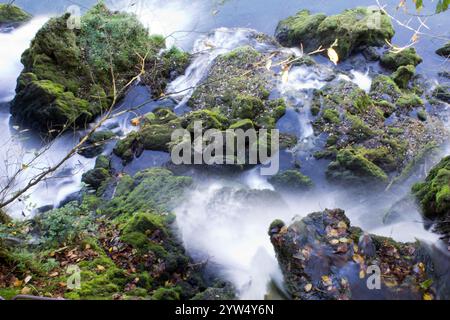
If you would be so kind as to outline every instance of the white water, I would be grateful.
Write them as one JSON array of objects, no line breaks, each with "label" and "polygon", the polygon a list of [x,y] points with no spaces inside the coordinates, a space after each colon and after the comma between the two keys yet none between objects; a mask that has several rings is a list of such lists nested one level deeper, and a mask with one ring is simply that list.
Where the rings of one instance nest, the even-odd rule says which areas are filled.
[{"label": "white water", "polygon": [[[36,208],[49,205],[56,206],[69,195],[80,190],[81,174],[93,166],[94,161],[75,154],[61,169],[57,171],[51,179],[33,188],[17,202],[7,208],[7,213],[16,218],[32,217]],[[50,17],[36,17],[23,26],[8,33],[0,33],[0,102],[7,102],[13,98],[17,78],[23,68],[20,59],[22,52],[29,47],[30,42],[36,33]],[[34,157],[35,152],[39,152],[43,146],[40,140],[27,130],[16,126],[10,126],[10,116],[5,108],[0,113],[0,151],[0,189],[7,184],[8,178],[24,164]],[[52,142],[51,145],[47,145],[48,151],[40,157],[16,179],[9,194],[25,185],[29,178],[40,172],[44,169],[56,163],[77,143],[81,133],[68,133]]]},{"label": "white water", "polygon": [[0,102],[6,102],[13,99],[17,78],[23,68],[23,66],[20,61],[22,52],[28,48],[31,41],[36,33],[48,19],[48,17],[38,17],[33,19],[27,24],[8,33],[0,33],[0,44],[1,42],[0,51]]}]

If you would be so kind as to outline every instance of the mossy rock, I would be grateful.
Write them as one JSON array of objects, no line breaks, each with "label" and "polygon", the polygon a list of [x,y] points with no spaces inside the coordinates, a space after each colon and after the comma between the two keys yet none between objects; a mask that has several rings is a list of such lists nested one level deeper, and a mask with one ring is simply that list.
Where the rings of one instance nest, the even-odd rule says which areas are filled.
[{"label": "mossy rock", "polygon": [[191,112],[185,115],[181,121],[181,126],[191,132],[194,132],[194,128],[195,122],[202,123],[202,130],[214,129],[223,130],[228,127],[228,119],[218,111],[205,109],[206,110],[199,110]]},{"label": "mossy rock", "polygon": [[382,66],[391,70],[397,70],[399,67],[404,66],[411,65],[415,67],[423,61],[421,57],[417,54],[415,48],[408,48],[396,53],[392,52],[388,51],[389,52],[384,53],[380,60]]},{"label": "mossy rock", "polygon": [[392,78],[395,82],[400,88],[405,89],[407,88],[410,81],[414,76],[415,72],[415,67],[412,65],[408,65],[406,66],[400,66],[391,76]]},{"label": "mossy rock", "polygon": [[365,157],[357,150],[351,148],[348,148],[338,151],[335,161],[328,166],[326,174],[329,180],[349,184],[356,184],[368,182],[374,182],[383,184],[387,182],[388,178],[385,172],[379,167]]},{"label": "mossy rock", "polygon": [[50,19],[37,33],[30,46],[22,55],[23,71],[19,77],[16,89],[17,94],[11,105],[11,113],[19,122],[37,129],[45,133],[49,131],[55,132],[85,125],[110,106],[114,92],[110,69],[114,69],[114,82],[119,94],[122,94],[121,90],[136,74],[141,62],[140,56],[147,56],[148,71],[156,80],[165,76],[155,65],[159,65],[160,59],[159,52],[165,47],[164,38],[157,36],[149,36],[148,31],[138,20],[136,16],[126,13],[109,11],[103,3],[99,3],[82,16],[80,30],[67,28],[67,21],[71,15],[67,14],[60,17]]},{"label": "mossy rock", "polygon": [[0,4],[0,27],[16,27],[30,20],[32,16],[20,8],[12,4]]},{"label": "mossy rock", "polygon": [[378,75],[373,79],[369,95],[376,101],[383,101],[389,103],[394,103],[402,94],[401,90],[392,78],[388,76],[384,75]]},{"label": "mossy rock", "polygon": [[310,189],[313,185],[312,180],[308,177],[296,170],[288,170],[277,174],[273,176],[268,180],[275,188],[279,190],[300,191],[306,190]]},{"label": "mossy rock", "polygon": [[398,99],[396,103],[397,107],[402,108],[409,109],[413,108],[422,107],[424,106],[424,103],[422,99],[415,94],[413,93],[405,93]]},{"label": "mossy rock", "polygon": [[433,97],[440,100],[450,104],[450,86],[448,85],[438,85],[434,90],[432,94]]},{"label": "mossy rock", "polygon": [[412,191],[421,205],[424,216],[431,219],[449,217],[450,215],[450,157],[445,157],[430,172],[424,182],[418,183],[413,186]]},{"label": "mossy rock", "polygon": [[106,143],[116,137],[116,134],[109,130],[100,130],[94,132],[86,141],[78,152],[85,157],[90,158],[97,156],[103,152]]},{"label": "mossy rock", "polygon": [[229,129],[234,130],[242,129],[242,130],[246,131],[250,129],[254,129],[254,124],[252,120],[250,119],[245,119],[234,122],[229,128]]},{"label": "mossy rock", "polygon": [[322,116],[325,121],[329,123],[335,124],[339,124],[340,122],[340,118],[339,112],[333,109],[325,109]]},{"label": "mossy rock", "polygon": [[[316,50],[319,46],[328,47],[332,45],[337,38],[339,43],[334,48],[337,52],[341,60],[347,59],[351,54],[364,46],[383,46],[386,40],[390,40],[394,34],[394,30],[389,17],[379,10],[375,10],[368,8],[359,7],[354,9],[346,10],[343,13],[331,16],[327,16],[323,14],[318,14],[312,15],[308,10],[302,10],[295,15],[279,22],[275,33],[278,40],[283,46],[299,46],[302,44],[306,52]],[[371,27],[371,21],[376,21],[380,21],[380,28]]]},{"label": "mossy rock", "polygon": [[445,45],[437,50],[436,49],[436,54],[440,55],[441,56],[446,57],[450,56],[450,42],[447,42]]}]

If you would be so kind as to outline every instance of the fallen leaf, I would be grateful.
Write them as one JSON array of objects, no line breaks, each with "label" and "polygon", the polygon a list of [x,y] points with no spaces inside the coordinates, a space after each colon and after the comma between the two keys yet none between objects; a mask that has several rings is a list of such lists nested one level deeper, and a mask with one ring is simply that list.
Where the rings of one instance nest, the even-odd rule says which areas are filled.
[{"label": "fallen leaf", "polygon": [[309,292],[311,291],[313,286],[311,285],[313,284],[309,283],[305,285],[304,288],[305,292]]},{"label": "fallen leaf", "polygon": [[50,274],[49,273],[49,277],[53,277],[51,278],[56,277],[60,274],[58,272],[54,272]]},{"label": "fallen leaf", "polygon": [[21,287],[23,282],[22,280],[16,279],[13,283],[14,287]]},{"label": "fallen leaf", "polygon": [[339,244],[339,240],[337,239],[333,239],[329,241],[331,243],[329,244],[335,245]]},{"label": "fallen leaf", "polygon": [[26,284],[33,278],[31,277],[33,276],[29,275],[24,279],[24,283]]},{"label": "fallen leaf", "polygon": [[327,53],[328,56],[331,62],[332,62],[336,65],[337,65],[339,61],[339,57],[336,51],[332,48],[328,48]]},{"label": "fallen leaf", "polygon": [[425,293],[423,296],[423,300],[428,300],[426,301],[432,300],[434,299],[433,295],[429,293]]},{"label": "fallen leaf", "polygon": [[358,254],[354,254],[352,258],[353,258],[354,261],[360,264],[363,264],[364,262],[364,258],[360,255]]},{"label": "fallen leaf", "polygon": [[270,71],[270,70],[272,66],[272,61],[270,58],[266,63],[266,69]]},{"label": "fallen leaf", "polygon": [[284,70],[282,73],[282,83],[287,83],[289,80],[289,70]]},{"label": "fallen leaf", "polygon": [[85,250],[87,250],[91,248],[91,245],[90,244],[86,244],[85,246]]},{"label": "fallen leaf", "polygon": [[337,226],[338,226],[338,228],[346,229],[348,228],[347,224],[343,221],[340,221]]},{"label": "fallen leaf", "polygon": [[21,294],[26,295],[30,294],[31,292],[31,288],[27,287],[25,287],[21,290]]},{"label": "fallen leaf", "polygon": [[104,271],[105,269],[105,267],[101,265],[97,265],[97,270],[100,271]]},{"label": "fallen leaf", "polygon": [[329,276],[324,275],[324,276],[321,277],[323,282],[325,286],[331,286],[332,284],[332,282]]},{"label": "fallen leaf", "polygon": [[359,277],[360,279],[364,279],[365,277],[365,271],[361,269],[359,273]]},{"label": "fallen leaf", "polygon": [[141,118],[139,117],[135,117],[137,118],[133,118],[131,121],[131,125],[135,126],[139,126],[140,124]]}]

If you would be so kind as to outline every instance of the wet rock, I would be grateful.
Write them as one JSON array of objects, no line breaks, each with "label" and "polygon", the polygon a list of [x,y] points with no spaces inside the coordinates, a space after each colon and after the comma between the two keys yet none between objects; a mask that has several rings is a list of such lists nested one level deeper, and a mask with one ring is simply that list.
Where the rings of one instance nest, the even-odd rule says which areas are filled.
[{"label": "wet rock", "polygon": [[[327,16],[323,14],[312,14],[306,10],[300,11],[295,15],[279,22],[275,34],[277,39],[282,45],[291,47],[303,45],[306,53],[318,49],[320,45],[326,48],[332,45],[337,38],[339,42],[335,48],[341,60],[350,56],[350,54],[366,46],[384,46],[386,38],[388,41],[394,36],[394,30],[391,23],[390,18],[380,11],[366,8],[359,7],[354,9],[347,10],[340,14],[331,16]],[[380,21],[380,27],[373,27],[373,21]]]},{"label": "wet rock", "polygon": [[87,158],[93,158],[97,156],[103,152],[106,143],[113,139],[116,135],[112,131],[108,130],[101,130],[93,133],[88,139],[78,152],[78,153]]},{"label": "wet rock", "polygon": [[88,185],[91,189],[97,190],[106,183],[108,179],[112,177],[109,159],[105,156],[99,156],[96,161],[94,169],[90,170],[83,174],[82,178],[82,182]]},{"label": "wet rock", "polygon": [[450,42],[449,42],[442,47],[437,50],[436,51],[437,54],[442,56],[444,57],[448,57],[450,54]]},{"label": "wet rock", "polygon": [[391,51],[385,52],[381,58],[380,62],[382,66],[391,70],[397,70],[399,67],[404,66],[411,65],[415,67],[423,61],[421,57],[417,54],[415,48],[408,48],[403,50],[398,53],[390,52]]},{"label": "wet rock", "polygon": [[302,191],[310,189],[313,185],[311,179],[303,174],[296,170],[289,170],[276,174],[267,180],[278,190],[282,190],[294,192],[298,191]]},{"label": "wet rock", "polygon": [[450,226],[448,221],[450,220],[450,157],[445,157],[431,170],[424,182],[417,183],[413,186],[412,191],[421,207],[424,217],[437,223],[436,227],[437,231],[444,234],[450,240]]},{"label": "wet rock", "polygon": [[415,72],[415,67],[412,65],[408,65],[406,66],[402,66],[397,69],[392,75],[392,78],[400,88],[405,89],[407,88],[410,81],[414,76]]},{"label": "wet rock", "polygon": [[0,28],[15,28],[28,21],[33,17],[23,10],[16,6],[12,4],[0,4]]},{"label": "wet rock", "polygon": [[450,86],[446,85],[441,85],[437,87],[436,87],[432,94],[435,98],[445,102],[448,103],[450,103]]},{"label": "wet rock", "polygon": [[362,53],[366,60],[371,61],[377,61],[380,59],[380,55],[375,47],[367,47],[362,50]]},{"label": "wet rock", "polygon": [[[434,274],[433,261],[428,251],[424,250],[419,242],[413,243],[401,243],[388,238],[367,234],[357,227],[352,227],[343,210],[336,209],[313,213],[302,219],[296,217],[290,226],[284,226],[280,223],[271,226],[269,234],[286,282],[286,288],[293,299],[312,300],[335,299],[418,299],[431,296],[445,299],[445,292],[436,290],[447,280],[440,278],[438,274]],[[379,270],[379,289],[371,286],[375,284],[373,270]]]}]

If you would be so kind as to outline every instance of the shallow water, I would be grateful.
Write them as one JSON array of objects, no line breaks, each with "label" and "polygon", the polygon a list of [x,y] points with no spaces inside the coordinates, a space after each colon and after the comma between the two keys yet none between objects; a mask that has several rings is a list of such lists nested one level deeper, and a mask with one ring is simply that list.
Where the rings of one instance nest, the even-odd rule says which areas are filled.
[{"label": "shallow water", "polygon": [[[293,150],[281,153],[282,169],[293,168],[296,159],[302,162],[302,172],[310,176],[317,185],[314,190],[301,196],[283,195],[287,207],[248,207],[229,198],[218,198],[218,192],[224,187],[259,189],[274,189],[256,168],[232,177],[202,176],[192,173],[197,183],[196,188],[190,191],[188,200],[176,209],[177,221],[184,244],[191,255],[200,260],[209,259],[211,267],[235,285],[243,299],[251,298],[264,299],[270,280],[281,287],[282,279],[267,232],[268,225],[276,218],[289,222],[295,215],[304,216],[311,212],[338,207],[346,210],[352,223],[377,234],[389,236],[402,241],[412,241],[416,238],[437,242],[437,236],[425,230],[417,210],[389,225],[383,224],[383,216],[386,209],[401,198],[409,188],[411,181],[398,189],[369,198],[327,185],[324,173],[327,162],[314,160],[310,154],[322,142],[319,137],[314,137],[310,121],[309,102],[311,90],[320,88],[326,83],[324,74],[312,72],[304,67],[295,67],[290,73],[288,82],[277,87],[279,94],[288,100],[289,108],[287,115],[277,124],[280,131],[296,134],[300,142]],[[375,5],[374,0],[329,1],[284,0],[281,5],[279,0],[246,0],[208,1],[204,0],[140,1],[118,0],[106,2],[113,8],[136,13],[150,31],[167,35],[171,43],[198,54],[186,73],[170,84],[168,92],[182,92],[176,96],[179,107],[188,99],[190,93],[187,89],[199,82],[216,56],[244,44],[251,44],[262,50],[270,50],[270,46],[255,43],[249,36],[252,31],[238,28],[251,28],[272,35],[278,21],[302,9],[333,14],[358,5]],[[64,12],[74,2],[65,0],[17,0],[16,4],[38,16],[25,26],[10,33],[0,33],[0,102],[8,101],[13,97],[16,78],[21,70],[20,55],[38,29],[50,16]],[[59,177],[39,186],[26,201],[8,209],[17,217],[33,215],[37,206],[56,205],[67,196],[79,190],[82,172],[93,166],[93,161],[77,155],[58,173]],[[31,132],[25,132],[11,124],[7,106],[0,106],[0,163],[10,156],[9,149],[16,158],[25,157],[41,147],[41,142]],[[449,65],[433,52],[442,45],[441,33],[450,29],[450,22],[446,13],[428,18],[427,23],[435,37],[422,36],[416,48],[425,61],[417,68],[418,72],[432,78]],[[371,84],[370,63],[360,67],[349,62],[340,67],[348,73],[339,75],[343,79],[357,83],[365,91]],[[53,143],[50,155],[41,160],[43,164],[54,162],[78,140],[82,133],[68,133]],[[118,167],[131,174],[141,169],[166,163],[168,155],[163,153],[145,152],[141,158],[124,168]],[[134,87],[122,103],[122,108],[147,101],[151,95],[144,87]],[[406,45],[413,34],[410,30],[396,26],[395,45]],[[135,129],[130,124],[130,119],[136,116],[128,114],[115,120],[123,134]],[[381,1],[390,5],[390,10],[404,22],[410,17],[392,9],[398,0]],[[83,11],[97,1],[91,0],[77,0]],[[159,103],[148,103],[140,110],[141,114],[153,110]],[[329,69],[333,65],[325,59],[317,58]],[[205,51],[213,43],[214,49]]]}]

